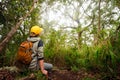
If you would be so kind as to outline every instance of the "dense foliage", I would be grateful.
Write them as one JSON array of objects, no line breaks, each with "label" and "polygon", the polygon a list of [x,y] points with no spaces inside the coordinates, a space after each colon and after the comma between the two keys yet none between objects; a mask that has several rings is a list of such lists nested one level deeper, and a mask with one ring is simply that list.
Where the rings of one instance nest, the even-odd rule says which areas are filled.
[{"label": "dense foliage", "polygon": [[[27,38],[29,31],[30,27],[34,25],[39,25],[44,28],[44,35],[41,36],[45,44],[44,49],[45,56],[45,60],[52,63],[56,66],[60,68],[64,68],[66,67],[70,68],[74,71],[77,71],[83,68],[87,69],[88,70],[95,70],[95,69],[101,72],[107,73],[108,71],[109,75],[107,76],[116,76],[118,72],[118,70],[120,66],[120,53],[119,55],[120,49],[120,1],[118,0],[94,0],[90,1],[90,3],[87,8],[82,9],[82,13],[79,9],[83,8],[83,4],[87,3],[87,0],[63,0],[58,1],[52,0],[46,1],[38,0],[38,2],[32,13],[23,21],[16,33],[5,47],[1,54],[0,55],[0,66],[2,66],[9,65],[9,66],[13,65],[14,58],[18,48],[19,44]],[[15,0],[1,0],[0,5],[0,42],[5,38],[7,34],[20,19],[29,11],[31,7],[33,2],[30,0],[21,0],[23,1]],[[71,21],[70,25],[59,25],[59,21],[49,21],[48,18],[44,19],[44,22],[42,22],[43,18],[40,16],[43,14],[49,14],[49,10],[51,10],[52,8],[57,14],[57,12],[61,12],[62,16],[63,16],[68,19],[65,20]],[[56,30],[53,28],[57,26],[59,26],[58,30]],[[58,6],[54,7],[55,4],[59,4]],[[43,4],[47,4],[47,5],[42,7]],[[81,20],[85,21],[82,24]],[[66,9],[61,9],[61,8],[65,8]],[[66,29],[70,28],[70,30]],[[72,11],[74,12],[69,12]]]}]

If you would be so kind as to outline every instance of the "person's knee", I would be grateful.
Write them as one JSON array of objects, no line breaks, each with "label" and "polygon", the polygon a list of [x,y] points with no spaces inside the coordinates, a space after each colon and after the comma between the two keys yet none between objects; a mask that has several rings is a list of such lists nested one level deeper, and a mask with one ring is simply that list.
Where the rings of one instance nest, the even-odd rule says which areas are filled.
[{"label": "person's knee", "polygon": [[52,70],[51,69],[53,68],[53,65],[52,64],[48,64],[48,69]]},{"label": "person's knee", "polygon": [[51,63],[49,66],[52,70],[53,66]]},{"label": "person's knee", "polygon": [[44,66],[46,70],[52,70],[53,66],[53,65],[49,63],[45,63]]}]

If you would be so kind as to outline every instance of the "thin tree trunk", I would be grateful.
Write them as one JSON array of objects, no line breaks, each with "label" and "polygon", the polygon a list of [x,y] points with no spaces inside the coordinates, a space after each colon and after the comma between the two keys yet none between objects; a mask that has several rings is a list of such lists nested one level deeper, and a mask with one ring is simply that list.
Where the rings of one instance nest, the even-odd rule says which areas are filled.
[{"label": "thin tree trunk", "polygon": [[24,19],[28,17],[26,16],[29,16],[32,11],[33,11],[35,3],[37,2],[37,0],[33,0],[33,4],[29,12],[25,14],[26,15],[22,17],[19,21],[20,22],[17,22],[15,26],[11,29],[7,35],[0,44],[0,54],[1,54],[6,45],[10,40],[14,34],[15,34],[17,30],[20,26]]},{"label": "thin tree trunk", "polygon": [[100,32],[101,28],[101,13],[100,9],[101,5],[100,4],[101,4],[101,0],[99,0],[99,8],[98,6],[99,10],[99,11],[98,24],[98,32]]},{"label": "thin tree trunk", "polygon": [[98,44],[100,37],[101,25],[101,10],[100,9],[101,5],[99,4],[101,4],[101,0],[99,0],[98,11],[99,9],[98,15],[99,13],[98,19],[98,23],[97,34],[95,34],[95,39],[94,37],[95,41],[94,39],[94,44]]}]

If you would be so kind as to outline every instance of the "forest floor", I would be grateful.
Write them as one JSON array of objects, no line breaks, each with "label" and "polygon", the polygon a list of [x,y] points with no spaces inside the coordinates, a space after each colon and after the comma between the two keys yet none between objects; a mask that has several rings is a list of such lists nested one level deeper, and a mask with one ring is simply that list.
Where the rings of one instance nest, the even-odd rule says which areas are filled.
[{"label": "forest floor", "polygon": [[[109,75],[108,73],[106,74],[107,73],[102,73],[96,69],[95,69],[91,71],[87,71],[84,69],[82,69],[78,71],[74,71],[70,69],[62,69],[56,68],[52,70],[50,74],[49,72],[49,78],[48,80],[120,80],[120,75],[118,75],[116,76]],[[0,80],[39,80],[34,76],[32,76],[28,75],[18,79],[16,79],[16,76],[18,76],[16,72],[17,71],[15,67],[10,68],[8,67],[6,68],[1,68],[0,71]],[[118,71],[119,73],[120,74],[120,68]],[[44,78],[46,77],[44,76],[43,76]],[[39,79],[42,80],[43,80],[43,79]],[[102,76],[103,75],[105,76]],[[45,79],[46,80],[48,79]]]},{"label": "forest floor", "polygon": [[[52,71],[53,72],[49,75],[51,79],[52,80],[83,80],[87,79],[91,80],[95,80],[97,75],[96,73],[88,72],[87,72],[83,70],[76,72],[77,71],[65,70],[56,70]],[[99,79],[98,78],[98,80],[99,80]]]},{"label": "forest floor", "polygon": [[119,76],[115,76],[105,73],[101,73],[97,70],[87,71],[83,69],[79,70],[81,71],[77,71],[65,70],[53,70],[51,74],[50,75],[51,80],[120,80],[120,74]]},{"label": "forest floor", "polygon": [[[52,71],[49,75],[49,79],[47,80],[120,80],[120,76],[114,77],[110,75],[110,76],[106,74],[106,76],[102,77],[101,73],[98,72],[98,70],[88,71],[87,71],[83,69],[79,71],[75,72],[77,71],[75,71],[64,69],[62,70],[58,69],[54,69],[56,70],[52,70]],[[5,69],[1,70],[0,71],[0,80],[17,80],[15,78],[16,74],[9,71]],[[37,77],[34,76],[30,77],[32,76],[28,76],[21,78],[18,80],[39,80],[35,78]],[[41,80],[43,80],[42,78]]]},{"label": "forest floor", "polygon": [[[75,72],[67,70],[53,70],[49,75],[49,80],[80,80],[84,79],[82,80],[90,78],[88,79],[93,80],[95,79],[95,75],[97,74],[93,73],[88,73],[84,71]],[[7,70],[1,70],[0,73],[0,80],[14,80],[15,78],[15,74],[13,74]],[[21,80],[36,80],[36,78],[32,76],[33,77],[29,76],[27,76],[20,79]],[[99,78],[98,80],[100,80]]]}]

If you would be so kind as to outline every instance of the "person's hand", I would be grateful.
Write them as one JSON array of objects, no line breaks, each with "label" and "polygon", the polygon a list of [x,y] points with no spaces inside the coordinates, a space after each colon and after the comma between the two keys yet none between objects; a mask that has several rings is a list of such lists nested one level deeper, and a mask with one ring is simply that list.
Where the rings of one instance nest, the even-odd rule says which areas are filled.
[{"label": "person's hand", "polygon": [[47,78],[48,76],[48,71],[46,70],[42,70],[42,72]]}]

